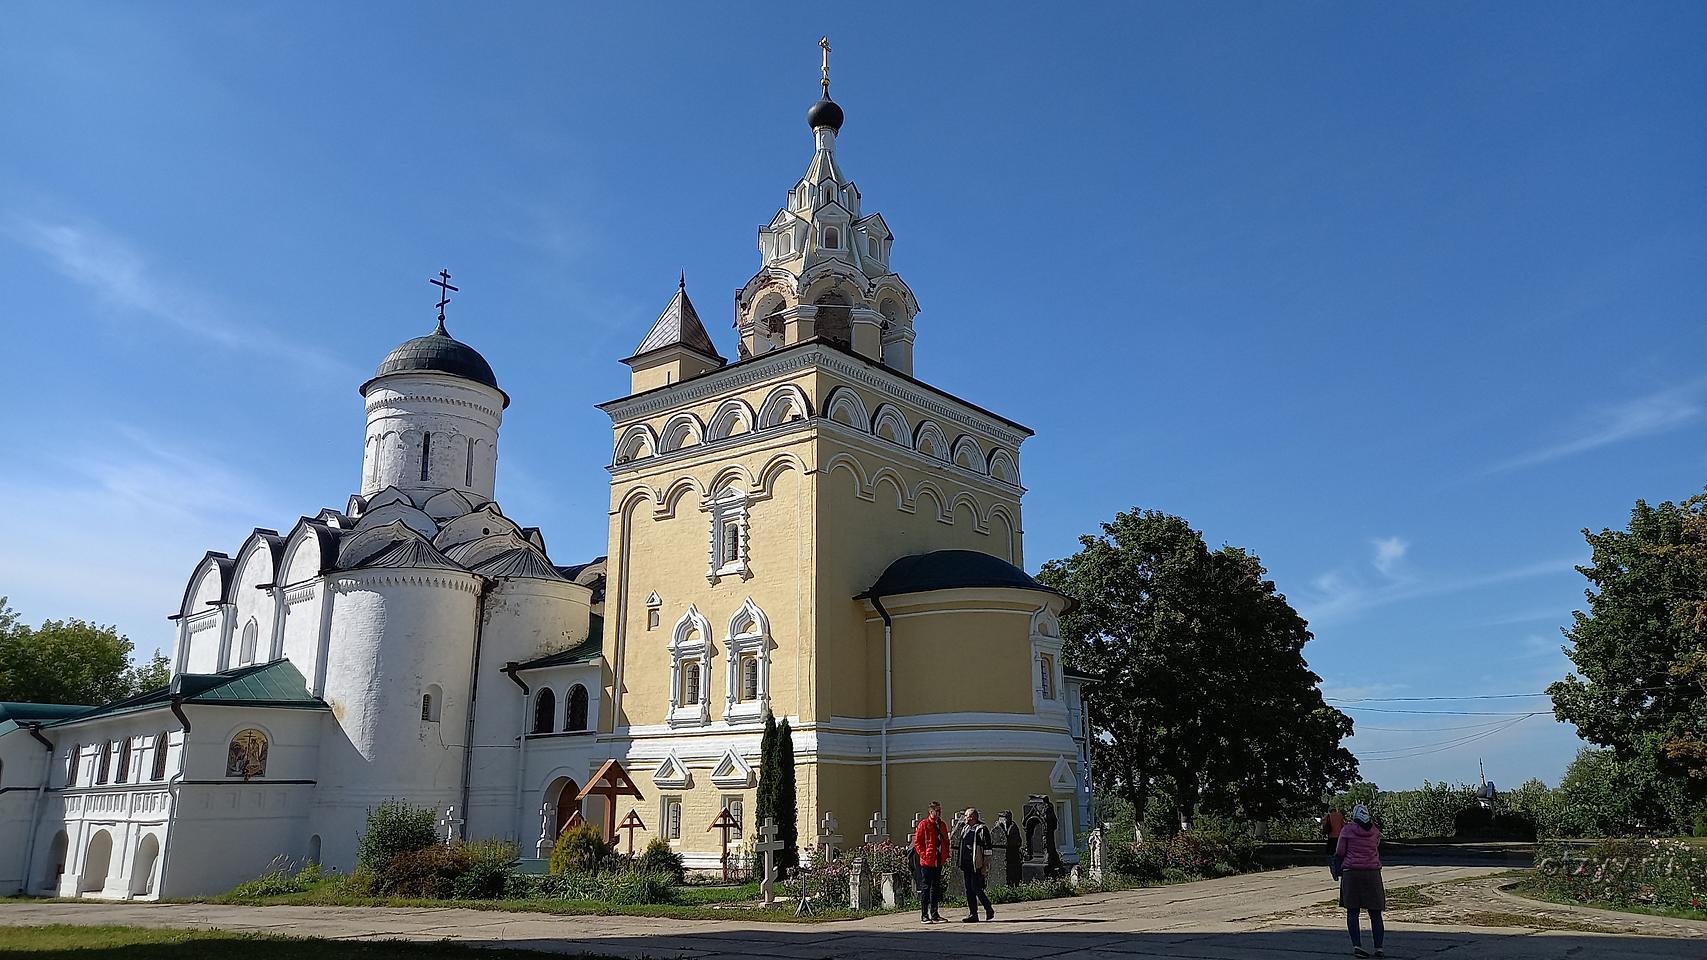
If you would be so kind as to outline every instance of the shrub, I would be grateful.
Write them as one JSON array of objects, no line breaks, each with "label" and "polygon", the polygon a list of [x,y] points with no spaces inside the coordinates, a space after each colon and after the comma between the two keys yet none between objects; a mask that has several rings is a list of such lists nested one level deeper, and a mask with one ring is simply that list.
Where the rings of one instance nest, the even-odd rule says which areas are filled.
[{"label": "shrub", "polygon": [[320,886],[324,881],[319,865],[311,863],[298,870],[289,858],[281,856],[274,859],[265,873],[232,889],[229,896],[246,899],[253,899],[302,893]]},{"label": "shrub", "polygon": [[445,845],[435,844],[426,848],[401,852],[391,858],[377,875],[376,893],[387,896],[430,899],[447,899],[453,895],[457,879],[469,871],[474,861],[467,847],[461,844]]},{"label": "shrub", "polygon": [[668,874],[640,871],[622,871],[603,874],[510,875],[505,883],[503,896],[514,899],[549,899],[598,901],[627,905],[640,905],[672,902],[676,898],[673,879]]},{"label": "shrub", "polygon": [[496,840],[486,840],[465,845],[470,861],[466,869],[453,880],[452,895],[459,899],[492,899],[503,895],[506,881],[517,856],[517,847],[512,843]]},{"label": "shrub", "polygon": [[1707,851],[1673,840],[1606,840],[1585,851],[1562,843],[1545,844],[1538,850],[1534,884],[1541,892],[1582,903],[1605,903],[1663,909],[1700,911],[1707,902]]},{"label": "shrub", "polygon": [[598,827],[584,824],[564,831],[557,839],[549,859],[549,870],[552,875],[583,874],[596,874],[605,867],[614,855],[614,845],[606,841]]},{"label": "shrub", "polygon": [[685,870],[683,857],[672,849],[667,841],[657,836],[650,840],[634,863],[635,870],[639,872],[668,875],[678,884],[684,882]]},{"label": "shrub", "polygon": [[416,808],[398,800],[387,800],[376,807],[370,808],[367,815],[367,831],[358,842],[357,867],[379,872],[393,857],[403,853],[420,850],[437,845],[435,813],[431,808]]}]

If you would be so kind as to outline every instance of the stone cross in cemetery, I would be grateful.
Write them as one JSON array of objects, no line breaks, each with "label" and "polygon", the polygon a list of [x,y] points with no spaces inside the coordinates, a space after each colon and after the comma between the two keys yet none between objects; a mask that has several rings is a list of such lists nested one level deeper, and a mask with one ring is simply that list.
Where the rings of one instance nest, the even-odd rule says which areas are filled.
[{"label": "stone cross in cemetery", "polygon": [[444,830],[444,837],[443,842],[448,845],[456,839],[460,833],[460,828],[465,821],[456,815],[457,807],[453,804],[448,806],[439,821],[439,826]]},{"label": "stone cross in cemetery", "polygon": [[742,828],[739,820],[735,818],[729,807],[724,807],[708,827],[707,833],[713,830],[721,830],[721,866],[724,879],[728,880],[730,876],[728,843],[731,831],[738,831]]},{"label": "stone cross in cemetery", "polygon": [[646,829],[645,825],[634,808],[630,810],[618,826],[618,829],[625,831],[627,838],[627,854],[633,857],[633,837],[635,829]]},{"label": "stone cross in cemetery", "polygon": [[779,829],[774,818],[767,817],[758,829],[758,840],[755,844],[755,852],[762,856],[763,864],[763,872],[760,888],[764,903],[768,905],[774,901],[773,880],[775,873],[775,856],[787,845],[779,837]]},{"label": "stone cross in cemetery", "polygon": [[866,844],[871,845],[889,839],[886,820],[879,811],[873,815],[868,825],[870,831],[863,838]]},{"label": "stone cross in cemetery", "polygon": [[536,847],[536,858],[545,859],[556,841],[552,831],[556,821],[551,803],[541,803],[541,832]]},{"label": "stone cross in cemetery", "polygon": [[821,824],[819,835],[820,848],[824,851],[826,860],[834,859],[839,845],[843,842],[844,838],[836,832],[839,827],[839,823],[833,813],[826,812]]}]

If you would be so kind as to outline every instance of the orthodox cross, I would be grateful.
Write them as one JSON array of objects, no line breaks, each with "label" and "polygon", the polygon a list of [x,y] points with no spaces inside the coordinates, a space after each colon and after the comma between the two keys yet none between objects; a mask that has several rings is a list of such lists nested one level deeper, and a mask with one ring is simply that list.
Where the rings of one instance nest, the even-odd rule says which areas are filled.
[{"label": "orthodox cross", "polygon": [[447,845],[456,839],[464,820],[456,816],[456,805],[448,805],[438,824],[444,829],[444,841]]},{"label": "orthodox cross", "polygon": [[724,807],[708,827],[707,833],[713,830],[721,830],[721,865],[725,880],[729,879],[728,846],[730,831],[738,831],[742,828],[739,820],[734,817],[730,808]]},{"label": "orthodox cross", "polygon": [[553,806],[548,803],[541,803],[541,832],[536,848],[536,858],[545,858],[554,842],[553,829],[555,821]]},{"label": "orthodox cross", "polygon": [[886,820],[880,812],[874,814],[868,824],[870,831],[863,838],[866,844],[871,845],[888,839]]},{"label": "orthodox cross", "polygon": [[636,829],[647,829],[635,809],[630,809],[626,816],[618,826],[618,829],[624,830],[627,835],[627,852],[629,856],[633,856],[633,834]]},{"label": "orthodox cross", "polygon": [[608,842],[614,842],[616,829],[616,803],[619,797],[630,797],[642,801],[643,796],[619,762],[613,759],[605,762],[586,786],[581,789],[575,799],[581,802],[594,795],[604,799],[605,817],[604,839]]},{"label": "orthodox cross", "polygon": [[758,829],[758,838],[754,850],[763,857],[763,873],[760,888],[764,903],[768,904],[774,901],[772,885],[775,872],[775,856],[787,845],[779,837],[779,829],[774,818],[767,817]]},{"label": "orthodox cross", "polygon": [[820,41],[819,45],[822,50],[822,76],[821,81],[824,99],[829,99],[829,88],[830,84],[829,73],[829,55],[832,50],[828,40],[825,36]]},{"label": "orthodox cross", "polygon": [[833,813],[826,813],[822,821],[819,833],[819,841],[827,859],[834,859],[837,847],[845,839],[835,831],[839,828],[839,823]]},{"label": "orthodox cross", "polygon": [[437,303],[438,311],[438,322],[440,331],[443,332],[445,320],[445,307],[450,301],[448,294],[452,292],[459,292],[459,288],[450,284],[450,274],[445,270],[441,270],[437,279],[430,279],[429,283],[441,287],[441,300]]}]

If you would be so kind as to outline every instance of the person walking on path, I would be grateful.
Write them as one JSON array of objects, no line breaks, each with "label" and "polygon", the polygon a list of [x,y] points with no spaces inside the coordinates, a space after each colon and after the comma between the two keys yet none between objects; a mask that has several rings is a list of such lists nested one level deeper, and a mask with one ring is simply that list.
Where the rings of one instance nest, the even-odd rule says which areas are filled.
[{"label": "person walking on path", "polygon": [[969,914],[962,922],[979,922],[978,907],[980,901],[984,908],[986,920],[991,920],[994,916],[993,907],[985,891],[987,876],[991,857],[992,841],[988,827],[981,822],[979,811],[975,808],[968,808],[965,812],[960,841],[960,860],[959,865],[963,875]]},{"label": "person walking on path", "polygon": [[942,868],[949,851],[949,832],[941,816],[941,804],[933,800],[929,805],[927,816],[919,822],[912,839],[912,847],[919,865],[919,881],[918,890],[921,908],[921,922],[942,922],[939,910]]},{"label": "person walking on path", "polygon": [[1326,839],[1326,854],[1331,858],[1337,855],[1337,846],[1339,837],[1346,823],[1346,816],[1338,809],[1329,805],[1320,823],[1320,832]]},{"label": "person walking on path", "polygon": [[1375,957],[1383,957],[1384,932],[1382,914],[1386,903],[1379,855],[1380,833],[1365,805],[1359,803],[1352,811],[1351,820],[1341,832],[1336,845],[1336,854],[1342,861],[1339,903],[1347,911],[1347,926],[1353,947],[1353,955],[1362,958],[1371,956],[1362,946],[1358,912],[1367,910],[1370,916]]}]

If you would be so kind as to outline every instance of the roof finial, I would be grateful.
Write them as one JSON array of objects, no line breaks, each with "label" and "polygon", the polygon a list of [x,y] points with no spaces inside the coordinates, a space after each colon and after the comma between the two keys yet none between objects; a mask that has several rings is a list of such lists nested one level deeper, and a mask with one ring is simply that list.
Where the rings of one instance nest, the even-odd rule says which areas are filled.
[{"label": "roof finial", "polygon": [[829,99],[830,80],[829,75],[829,55],[831,51],[831,47],[827,37],[821,38],[819,45],[822,50],[822,74],[821,81],[824,99]]},{"label": "roof finial", "polygon": [[682,270],[679,276],[678,289],[685,292],[685,270]]},{"label": "roof finial", "polygon": [[429,279],[430,283],[441,287],[441,298],[437,305],[438,309],[436,335],[449,336],[445,326],[445,307],[450,301],[449,292],[459,292],[459,288],[449,283],[451,275],[445,270],[441,270],[437,279]]}]

